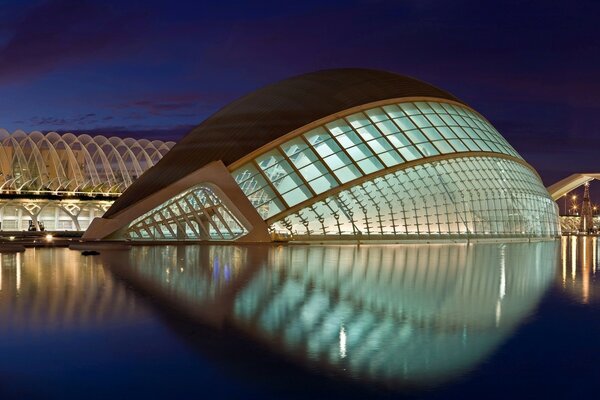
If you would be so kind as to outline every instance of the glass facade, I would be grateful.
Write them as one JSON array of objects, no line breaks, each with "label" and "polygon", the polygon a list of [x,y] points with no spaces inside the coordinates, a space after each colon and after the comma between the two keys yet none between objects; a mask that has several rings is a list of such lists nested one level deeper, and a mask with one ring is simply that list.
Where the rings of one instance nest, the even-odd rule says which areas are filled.
[{"label": "glass facade", "polygon": [[[260,214],[270,225],[271,234],[295,238],[356,237],[437,236],[507,236],[552,237],[560,233],[556,207],[539,179],[531,169],[520,163],[521,157],[485,119],[465,107],[445,102],[421,101],[385,105],[355,113],[320,126],[275,146],[232,172],[234,178]],[[288,209],[302,203],[305,207],[290,214]],[[438,158],[429,162],[426,158],[449,155],[453,158]],[[422,160],[402,168],[403,163]],[[396,172],[383,175],[386,168]],[[332,192],[331,197],[322,197],[328,191]],[[503,155],[495,158],[490,153]],[[309,200],[318,196],[314,203]]]},{"label": "glass facade", "polygon": [[202,185],[198,185],[183,192],[133,221],[127,230],[126,237],[133,239],[142,240],[233,240],[249,233],[209,187]]},{"label": "glass facade", "polygon": [[419,165],[365,181],[308,206],[273,223],[270,228],[276,233],[310,238],[329,235],[382,237],[401,235],[522,236],[534,237],[555,236],[560,233],[555,203],[549,198],[545,189],[528,168],[515,161],[490,157],[471,157],[457,159],[443,160]]},{"label": "glass facade", "polygon": [[493,152],[521,158],[496,130],[483,118],[469,109],[454,104],[439,102],[408,102],[382,106],[349,115],[311,130],[279,145],[232,172],[233,177],[264,219],[269,219],[289,208],[332,189],[385,169],[395,167],[404,163],[434,156],[466,152]]}]

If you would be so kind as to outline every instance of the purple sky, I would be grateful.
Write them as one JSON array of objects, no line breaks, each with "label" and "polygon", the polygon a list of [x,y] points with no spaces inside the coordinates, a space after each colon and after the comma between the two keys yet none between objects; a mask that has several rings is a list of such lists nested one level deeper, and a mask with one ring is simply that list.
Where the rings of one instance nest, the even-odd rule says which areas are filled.
[{"label": "purple sky", "polygon": [[305,72],[332,67],[371,67],[413,76],[446,89],[485,115],[539,172],[547,185],[572,172],[600,171],[600,83],[597,76],[600,63],[600,3],[593,1],[482,1],[458,0],[348,1],[250,2],[222,1],[30,0],[0,0],[0,126],[10,130],[72,131],[167,139],[176,139],[231,100],[271,82]]}]

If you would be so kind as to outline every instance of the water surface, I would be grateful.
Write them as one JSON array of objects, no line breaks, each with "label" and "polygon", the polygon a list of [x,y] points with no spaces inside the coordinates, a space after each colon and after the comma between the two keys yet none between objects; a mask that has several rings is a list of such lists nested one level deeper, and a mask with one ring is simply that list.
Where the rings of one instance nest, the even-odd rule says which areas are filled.
[{"label": "water surface", "polygon": [[3,254],[0,259],[0,398],[185,398],[194,396],[218,398],[375,398],[516,397],[593,395],[598,389],[600,347],[595,344],[600,333],[596,238],[564,238],[562,242],[452,245],[288,246],[181,246],[135,247],[129,251],[104,252],[100,257],[86,257],[67,249],[28,249],[24,254]]}]

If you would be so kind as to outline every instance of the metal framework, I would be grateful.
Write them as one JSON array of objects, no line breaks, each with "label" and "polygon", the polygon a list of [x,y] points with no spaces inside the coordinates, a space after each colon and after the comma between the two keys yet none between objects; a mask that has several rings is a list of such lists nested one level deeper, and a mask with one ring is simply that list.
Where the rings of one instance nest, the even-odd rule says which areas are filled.
[{"label": "metal framework", "polygon": [[20,130],[10,133],[0,128],[0,192],[21,194],[116,195],[121,193],[146,170],[151,167],[173,146],[175,142],[152,141],[141,139],[111,137],[82,135],[76,136],[71,133],[60,134],[52,132],[46,134],[36,131],[28,134]]},{"label": "metal framework", "polygon": [[390,104],[374,107],[339,118],[308,131],[300,132],[286,141],[266,149],[249,162],[234,170],[231,174],[262,217],[269,223],[271,234],[298,239],[337,237],[379,237],[404,235],[515,236],[553,237],[560,234],[556,208],[537,175],[495,129],[480,115],[459,104],[440,100]]},{"label": "metal framework", "polygon": [[39,230],[42,226],[47,230],[58,231],[69,230],[84,231],[95,217],[101,217],[111,206],[115,198],[146,170],[154,165],[175,143],[140,139],[82,135],[33,132],[29,134],[19,130],[12,133],[0,128],[0,229],[7,231],[20,231],[32,228]]},{"label": "metal framework", "polygon": [[247,233],[247,231],[243,226],[210,188],[204,185],[199,185],[184,192],[135,220],[128,229],[126,234],[133,239],[151,239],[155,240],[166,239],[184,240],[188,239],[199,240],[233,240]]}]

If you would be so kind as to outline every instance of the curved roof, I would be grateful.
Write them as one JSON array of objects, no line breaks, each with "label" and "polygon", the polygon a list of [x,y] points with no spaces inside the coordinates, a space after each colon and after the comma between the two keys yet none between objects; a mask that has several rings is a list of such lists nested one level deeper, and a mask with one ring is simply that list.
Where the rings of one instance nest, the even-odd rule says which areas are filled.
[{"label": "curved roof", "polygon": [[93,136],[68,133],[61,134],[54,132],[43,133],[36,131],[29,133],[19,130],[12,133],[0,128],[0,190],[4,193],[13,193],[41,196],[62,194],[117,195],[121,193],[145,171],[157,163],[173,146],[174,142],[151,141],[144,139],[138,140],[131,138],[107,137],[100,135]]},{"label": "curved roof", "polygon": [[176,144],[154,167],[150,169],[123,194],[106,213],[105,218],[114,215],[137,201],[161,189],[213,161],[221,160],[228,165],[285,134],[317,120],[342,111],[368,103],[394,98],[411,97],[432,97],[462,102],[451,94],[419,80],[384,71],[348,68],[318,71],[290,78],[270,85],[253,92],[229,104],[201,123]]}]

